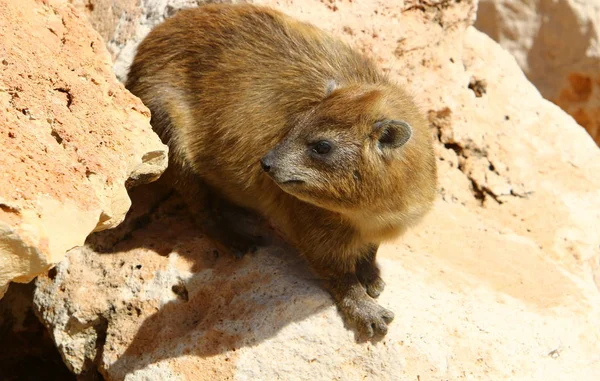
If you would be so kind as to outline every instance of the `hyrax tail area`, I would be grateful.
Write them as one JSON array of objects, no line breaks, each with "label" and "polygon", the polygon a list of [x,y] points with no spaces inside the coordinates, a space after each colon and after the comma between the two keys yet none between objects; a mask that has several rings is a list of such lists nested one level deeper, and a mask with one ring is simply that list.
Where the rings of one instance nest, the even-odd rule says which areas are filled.
[{"label": "hyrax tail area", "polygon": [[181,192],[193,196],[198,185],[204,183],[228,202],[253,211],[272,221],[300,251],[331,292],[344,316],[367,336],[385,333],[393,315],[373,300],[384,289],[375,260],[378,243],[395,237],[421,217],[431,206],[435,195],[436,169],[428,126],[410,96],[380,73],[372,62],[345,44],[313,26],[293,19],[277,11],[253,5],[219,5],[213,4],[180,12],[154,29],[140,45],[128,77],[127,87],[151,109],[153,127],[170,149],[170,170],[186,181],[175,181]]}]

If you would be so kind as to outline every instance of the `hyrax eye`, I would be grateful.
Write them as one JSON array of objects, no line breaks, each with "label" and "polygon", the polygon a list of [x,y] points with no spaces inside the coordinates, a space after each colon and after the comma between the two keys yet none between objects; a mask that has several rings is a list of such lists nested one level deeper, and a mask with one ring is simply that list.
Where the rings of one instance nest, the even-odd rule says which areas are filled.
[{"label": "hyrax eye", "polygon": [[319,141],[313,145],[312,150],[315,153],[320,155],[324,155],[329,153],[331,149],[331,144],[327,141]]}]

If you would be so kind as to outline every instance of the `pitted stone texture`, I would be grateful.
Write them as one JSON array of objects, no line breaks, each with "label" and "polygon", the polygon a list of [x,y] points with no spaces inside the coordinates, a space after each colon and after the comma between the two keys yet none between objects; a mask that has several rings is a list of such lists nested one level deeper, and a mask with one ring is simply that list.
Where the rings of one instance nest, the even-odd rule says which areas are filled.
[{"label": "pitted stone texture", "polygon": [[0,131],[0,252],[0,289],[10,281],[27,282],[62,259],[66,251],[83,243],[90,232],[113,227],[123,220],[130,204],[125,185],[128,178],[131,186],[156,179],[166,167],[167,149],[152,131],[149,122],[149,113],[145,106],[119,84],[111,70],[110,58],[99,36],[72,7],[61,1],[22,0],[18,1],[0,1]]},{"label": "pitted stone texture", "polygon": [[480,0],[476,27],[490,36],[513,54],[528,77],[536,86],[544,97],[554,102],[570,114],[578,123],[584,127],[600,146],[600,0],[588,0],[584,1],[572,0],[544,0],[524,1],[502,0]]},{"label": "pitted stone texture", "polygon": [[137,46],[149,32],[155,26],[174,14],[181,9],[194,7],[207,3],[235,3],[250,1],[227,0],[109,0],[68,0],[72,4],[85,13],[93,26],[101,35],[105,42],[114,62],[114,70],[118,78],[124,83],[130,64],[133,60]]}]

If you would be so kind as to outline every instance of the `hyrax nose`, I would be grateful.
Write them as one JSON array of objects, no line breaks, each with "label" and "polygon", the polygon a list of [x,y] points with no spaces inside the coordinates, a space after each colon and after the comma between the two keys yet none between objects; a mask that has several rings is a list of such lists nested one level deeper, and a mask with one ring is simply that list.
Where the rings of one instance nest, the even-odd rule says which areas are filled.
[{"label": "hyrax nose", "polygon": [[272,155],[269,151],[269,153],[262,158],[261,157],[260,163],[262,168],[265,172],[269,172],[271,170],[272,164]]},{"label": "hyrax nose", "polygon": [[264,158],[260,160],[261,166],[262,168],[265,172],[269,172],[271,168],[270,164],[267,163],[264,159]]}]

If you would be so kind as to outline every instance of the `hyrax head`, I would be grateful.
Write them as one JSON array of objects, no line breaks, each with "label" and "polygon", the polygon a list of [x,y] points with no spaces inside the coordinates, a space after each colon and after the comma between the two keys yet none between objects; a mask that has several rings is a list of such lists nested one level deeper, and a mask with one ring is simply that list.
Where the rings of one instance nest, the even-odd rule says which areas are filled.
[{"label": "hyrax head", "polygon": [[386,215],[391,215],[405,223],[420,216],[433,202],[436,183],[436,168],[428,126],[412,100],[395,85],[351,85],[333,90],[317,106],[294,121],[287,136],[261,159],[262,168],[284,191],[306,202],[358,219]]}]

